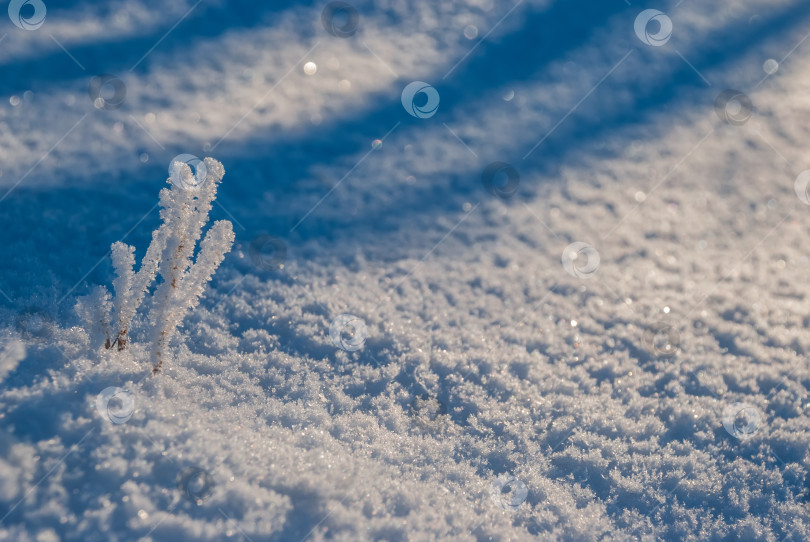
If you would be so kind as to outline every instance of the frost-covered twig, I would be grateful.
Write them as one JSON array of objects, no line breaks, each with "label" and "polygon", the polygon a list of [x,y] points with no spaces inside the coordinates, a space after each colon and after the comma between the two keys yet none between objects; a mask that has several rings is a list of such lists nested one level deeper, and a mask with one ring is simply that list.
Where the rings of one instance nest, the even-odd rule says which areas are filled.
[{"label": "frost-covered twig", "polygon": [[161,193],[162,215],[165,223],[171,225],[159,264],[159,272],[163,281],[155,293],[151,316],[152,328],[152,349],[153,373],[159,373],[168,354],[169,342],[189,310],[197,305],[207,283],[232,247],[234,236],[232,225],[227,221],[216,221],[203,240],[195,262],[191,263],[195,247],[202,234],[202,228],[206,224],[219,183],[224,175],[224,169],[220,163],[207,157],[204,162],[207,175],[201,186],[196,186],[190,167],[183,162],[174,162],[171,167],[172,190],[164,189]]},{"label": "frost-covered twig", "polygon": [[120,242],[114,243],[111,248],[112,261],[116,276],[113,284],[115,296],[111,303],[107,288],[100,287],[79,303],[78,309],[90,324],[96,336],[101,336],[107,349],[117,344],[119,352],[126,347],[132,321],[150,287],[159,273],[163,280],[154,293],[149,318],[151,325],[153,373],[160,371],[168,354],[169,342],[187,313],[198,304],[206,285],[231,248],[235,238],[230,221],[215,222],[202,240],[200,249],[193,264],[192,259],[203,228],[207,223],[218,186],[224,175],[222,163],[207,157],[197,170],[202,179],[195,177],[188,165],[181,162],[173,162],[170,168],[170,187],[160,191],[161,226],[153,232],[152,239],[138,271],[134,272],[135,260],[133,247]]},{"label": "frost-covered twig", "polygon": [[134,247],[118,242],[114,243],[111,248],[113,265],[117,276],[113,284],[115,293],[114,306],[114,318],[116,333],[116,338],[108,348],[117,342],[119,352],[126,347],[130,325],[149,287],[155,279],[159,262],[159,258],[166,243],[167,231],[170,224],[164,221],[158,229],[153,232],[152,240],[142,261],[141,267],[138,272],[134,274]]}]

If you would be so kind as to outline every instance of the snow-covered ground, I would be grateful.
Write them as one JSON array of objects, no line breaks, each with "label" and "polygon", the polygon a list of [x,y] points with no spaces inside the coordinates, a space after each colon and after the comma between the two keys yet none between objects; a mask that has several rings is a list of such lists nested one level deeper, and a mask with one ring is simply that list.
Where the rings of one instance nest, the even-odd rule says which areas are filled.
[{"label": "snow-covered ground", "polygon": [[[31,31],[0,20],[0,541],[343,540],[806,540],[810,538],[810,347],[808,298],[810,205],[801,173],[810,168],[810,6],[798,0],[662,1],[350,1],[359,18],[356,32],[346,38],[327,33],[322,16],[327,2],[191,1],[45,2],[47,18]],[[78,298],[114,280],[108,249],[116,240],[132,244],[140,261],[159,222],[157,203],[172,158],[183,153],[217,158],[227,170],[211,218],[233,221],[237,242],[172,344],[173,358],[160,375],[151,376],[148,305],[138,314],[127,351],[105,350],[75,311]],[[434,87],[439,109],[414,116],[403,105],[403,89],[416,80]],[[92,92],[105,73],[117,78],[118,94]],[[654,19],[637,35],[637,17],[647,8]]]}]

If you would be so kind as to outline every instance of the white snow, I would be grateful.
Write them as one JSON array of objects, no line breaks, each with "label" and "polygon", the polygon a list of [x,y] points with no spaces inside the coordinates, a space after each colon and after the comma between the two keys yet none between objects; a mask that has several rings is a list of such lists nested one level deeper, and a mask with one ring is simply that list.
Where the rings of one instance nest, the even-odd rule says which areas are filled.
[{"label": "white snow", "polygon": [[[807,540],[810,536],[810,398],[806,236],[810,210],[793,185],[808,165],[810,66],[807,7],[796,1],[592,5],[592,11],[551,1],[512,3],[379,0],[356,5],[362,18],[357,35],[344,40],[323,32],[319,5],[278,6],[249,21],[220,1],[198,6],[176,32],[201,33],[182,47],[170,36],[132,71],[128,69],[194,4],[186,2],[159,14],[155,2],[127,2],[133,17],[54,8],[40,31],[8,33],[0,59],[15,74],[0,107],[0,256],[0,378],[0,540],[660,540]],[[172,156],[182,153],[216,156],[227,170],[211,217],[233,220],[237,241],[170,345],[174,358],[161,375],[151,376],[148,309],[136,316],[127,350],[106,350],[73,310],[76,297],[114,279],[107,249],[115,240],[136,246],[139,260],[159,222],[154,206]],[[106,44],[124,56],[116,66],[128,92],[119,110],[96,109],[87,95],[88,79],[47,32],[90,67],[93,43]],[[670,15],[674,34],[661,48],[645,45],[633,34],[634,17],[648,6]],[[441,98],[434,116],[416,119],[402,107],[402,90],[414,80],[433,85]],[[724,89],[740,89],[753,103],[750,119],[735,127],[715,113],[715,99]],[[483,187],[482,172],[499,160],[514,167],[521,179],[512,197]],[[253,240],[268,234],[285,242],[286,256],[256,257]]]}]

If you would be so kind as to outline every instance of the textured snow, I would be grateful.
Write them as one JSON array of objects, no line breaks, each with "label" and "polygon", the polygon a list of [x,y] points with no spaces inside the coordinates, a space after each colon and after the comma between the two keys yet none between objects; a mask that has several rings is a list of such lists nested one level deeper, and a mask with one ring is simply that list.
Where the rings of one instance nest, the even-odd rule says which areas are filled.
[{"label": "textured snow", "polygon": [[[796,179],[810,167],[810,72],[809,7],[799,1],[626,2],[376,0],[353,3],[361,17],[357,34],[343,40],[324,31],[320,4],[236,1],[56,5],[46,0],[49,16],[41,29],[25,32],[3,18],[0,95],[0,540],[154,540],[806,540],[810,538],[810,399],[806,232],[810,229],[810,208]],[[127,351],[105,350],[75,309],[78,299],[115,280],[108,247],[118,241],[134,246],[140,262],[160,221],[156,204],[174,156],[214,156],[227,169],[210,219],[233,221],[237,242],[171,344],[174,360],[153,378],[149,358],[150,300],[137,316]],[[674,32],[664,47],[647,46],[634,34],[634,20],[647,7],[669,14]],[[87,96],[91,77],[112,73],[127,85],[123,105],[109,109]],[[416,80],[436,87],[440,100],[436,114],[406,112],[401,91]],[[746,93],[754,107],[746,123],[723,122],[714,102],[726,88]],[[520,178],[516,186],[486,180],[488,164],[510,164]]]}]

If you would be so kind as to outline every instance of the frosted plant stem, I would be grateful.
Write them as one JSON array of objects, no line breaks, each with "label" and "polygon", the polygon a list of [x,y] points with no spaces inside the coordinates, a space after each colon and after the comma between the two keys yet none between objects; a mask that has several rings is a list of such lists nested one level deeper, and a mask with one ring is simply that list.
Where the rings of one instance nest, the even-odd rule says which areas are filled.
[{"label": "frosted plant stem", "polygon": [[172,311],[177,305],[176,294],[178,283],[187,263],[184,257],[189,242],[187,235],[193,213],[192,210],[194,195],[190,192],[180,190],[173,188],[172,192],[175,196],[172,200],[174,206],[167,210],[177,212],[175,226],[172,230],[166,244],[159,268],[164,282],[160,285],[155,293],[155,300],[153,320],[156,333],[153,338],[152,360],[153,364],[153,374],[159,373],[162,368],[171,334],[173,316]]},{"label": "frosted plant stem", "polygon": [[156,276],[160,255],[166,243],[166,234],[169,224],[165,221],[153,234],[152,240],[143,259],[140,269],[132,281],[129,304],[126,308],[117,314],[118,330],[117,340],[119,350],[125,349],[128,331],[135,314],[142,303],[146,293]]},{"label": "frosted plant stem", "polygon": [[[102,286],[78,303],[77,309],[89,324],[94,344],[103,343],[108,350],[117,344],[119,351],[126,349],[133,320],[158,273],[162,279],[153,294],[147,320],[150,324],[152,346],[150,352],[153,374],[160,372],[169,356],[170,342],[189,311],[197,306],[207,284],[234,243],[233,225],[227,221],[216,221],[203,238],[203,228],[207,225],[218,186],[224,175],[222,164],[211,158],[205,158],[205,179],[199,179],[193,175],[189,166],[181,162],[173,162],[170,168],[170,187],[160,191],[160,216],[163,223],[152,233],[152,238],[139,270],[135,272],[135,248],[118,241],[111,246],[111,258],[116,277],[113,282],[114,297],[111,302],[108,290]],[[199,241],[200,247],[195,260],[195,251]]]},{"label": "frosted plant stem", "polygon": [[201,241],[201,247],[194,264],[191,263],[196,245],[202,234],[202,229],[207,222],[218,185],[224,174],[224,170],[219,162],[206,157],[207,176],[201,187],[186,188],[194,185],[194,178],[188,165],[178,162],[172,164],[171,173],[175,183],[166,198],[166,218],[173,226],[167,230],[167,238],[158,269],[163,281],[155,292],[153,310],[151,315],[153,347],[151,353],[154,375],[161,371],[168,356],[170,341],[188,312],[197,305],[206,285],[231,248],[234,240],[232,224],[227,221],[217,221]]}]

